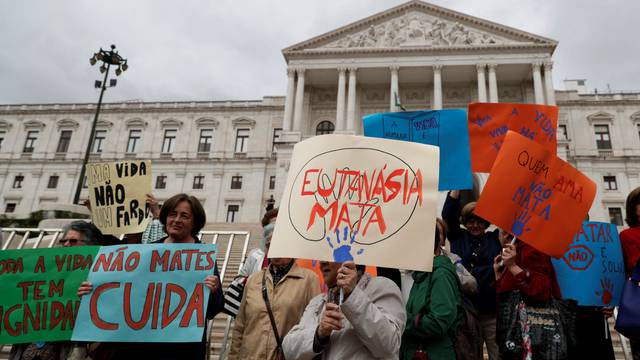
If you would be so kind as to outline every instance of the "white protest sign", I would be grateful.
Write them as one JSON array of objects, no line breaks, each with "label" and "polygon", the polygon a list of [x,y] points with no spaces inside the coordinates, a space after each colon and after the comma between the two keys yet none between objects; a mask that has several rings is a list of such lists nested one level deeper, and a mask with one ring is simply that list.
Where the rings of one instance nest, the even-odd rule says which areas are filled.
[{"label": "white protest sign", "polygon": [[281,202],[268,257],[288,257],[341,262],[352,260],[359,264],[426,271],[431,271],[433,260],[439,161],[439,149],[435,146],[394,140],[342,135],[324,135],[311,138],[295,145],[285,189]]},{"label": "white protest sign", "polygon": [[151,193],[151,162],[147,160],[123,161],[87,164],[87,171],[90,203],[93,223],[105,234],[123,234],[143,232],[151,219],[146,201],[146,194]]}]

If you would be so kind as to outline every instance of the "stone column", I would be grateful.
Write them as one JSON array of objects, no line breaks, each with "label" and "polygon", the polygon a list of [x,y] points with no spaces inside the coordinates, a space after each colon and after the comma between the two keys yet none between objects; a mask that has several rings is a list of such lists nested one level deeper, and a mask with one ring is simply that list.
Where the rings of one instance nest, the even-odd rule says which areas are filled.
[{"label": "stone column", "polygon": [[544,77],[545,87],[546,91],[547,105],[556,105],[555,96],[555,92],[553,84],[552,72],[553,62],[545,62],[544,65]]},{"label": "stone column", "polygon": [[536,104],[544,104],[544,98],[542,84],[542,80],[540,71],[541,63],[533,63],[532,66],[533,77],[534,91],[534,100]]},{"label": "stone column", "polygon": [[[399,98],[398,73],[399,68],[396,64],[390,67],[391,74],[390,97],[390,112],[396,112],[399,110],[395,103],[399,102]],[[396,101],[396,96],[398,97],[398,101]]]},{"label": "stone column", "polygon": [[292,127],[292,119],[294,102],[295,80],[295,70],[291,68],[288,68],[287,71],[288,80],[284,111],[283,131],[291,131]]},{"label": "stone column", "polygon": [[478,102],[487,102],[486,82],[485,73],[486,64],[476,64],[477,72],[478,94]]},{"label": "stone column", "polygon": [[488,64],[489,74],[489,102],[494,103],[495,103],[499,102],[498,97],[498,89],[497,84],[496,69],[497,65],[495,64]]},{"label": "stone column", "polygon": [[295,102],[294,118],[293,127],[293,131],[300,132],[301,130],[304,99],[304,89],[305,81],[304,76],[305,68],[299,68],[296,70],[298,78],[297,82]]},{"label": "stone column", "polygon": [[338,82],[337,99],[336,122],[336,131],[345,131],[345,96],[346,74],[346,69],[342,67],[343,68],[338,68]]},{"label": "stone column", "polygon": [[349,68],[348,98],[347,103],[347,131],[355,131],[355,114],[356,106],[355,108],[356,100],[356,68]]},{"label": "stone column", "polygon": [[433,94],[434,92],[433,101],[433,109],[438,110],[442,109],[443,104],[442,103],[442,84],[441,75],[442,65],[434,65],[433,68],[434,75],[433,82],[434,87]]}]

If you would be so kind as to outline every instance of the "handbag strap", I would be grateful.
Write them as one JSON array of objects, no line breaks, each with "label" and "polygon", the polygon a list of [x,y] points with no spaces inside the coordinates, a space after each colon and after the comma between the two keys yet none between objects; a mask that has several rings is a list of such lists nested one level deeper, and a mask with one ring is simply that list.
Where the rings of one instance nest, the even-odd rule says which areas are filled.
[{"label": "handbag strap", "polygon": [[282,348],[282,343],[277,327],[272,310],[270,302],[268,296],[266,285],[266,273],[269,269],[264,269],[262,279],[262,293],[263,297],[269,317],[272,328],[277,342],[278,348]]}]

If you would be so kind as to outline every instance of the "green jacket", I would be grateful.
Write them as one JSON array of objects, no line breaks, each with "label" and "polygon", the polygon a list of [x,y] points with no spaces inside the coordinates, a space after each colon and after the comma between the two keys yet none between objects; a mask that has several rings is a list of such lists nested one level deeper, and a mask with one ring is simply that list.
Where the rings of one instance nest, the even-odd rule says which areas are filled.
[{"label": "green jacket", "polygon": [[[427,352],[429,359],[447,360],[448,359],[455,360],[454,340],[457,328],[461,322],[463,314],[459,281],[457,277],[455,267],[447,256],[442,255],[434,257],[433,269],[432,273],[422,272],[414,272],[412,276],[414,281],[406,307],[407,318],[400,351],[400,359],[412,360],[419,343],[423,350]],[[418,314],[422,314],[421,319],[417,321]]]}]

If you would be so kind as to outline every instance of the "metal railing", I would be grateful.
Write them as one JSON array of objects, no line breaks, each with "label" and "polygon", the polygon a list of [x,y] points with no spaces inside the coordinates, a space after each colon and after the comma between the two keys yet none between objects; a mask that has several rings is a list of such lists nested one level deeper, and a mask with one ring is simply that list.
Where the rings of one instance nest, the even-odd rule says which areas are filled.
[{"label": "metal railing", "polygon": [[[57,244],[58,239],[62,234],[62,229],[56,228],[0,228],[0,250],[19,249],[52,248]],[[224,252],[224,258],[219,272],[221,287],[227,274],[232,250],[237,247],[241,247],[241,254],[238,272],[242,268],[246,255],[250,239],[250,231],[214,231],[208,230],[199,232],[198,237],[203,243],[220,245],[220,247],[225,247]],[[229,339],[229,334],[233,318],[229,316],[226,321],[221,352],[220,356],[225,352]],[[211,340],[213,320],[208,320],[207,344],[209,349]],[[0,344],[0,352],[4,353],[5,349]],[[241,242],[239,246],[233,247],[237,242]],[[207,359],[211,351],[207,351]],[[219,248],[217,253],[221,253]],[[233,276],[237,276],[237,272]]]}]

